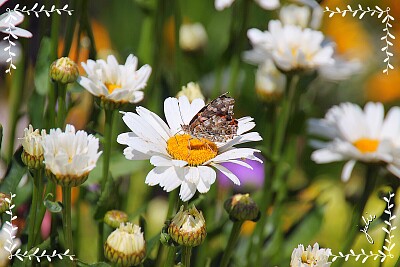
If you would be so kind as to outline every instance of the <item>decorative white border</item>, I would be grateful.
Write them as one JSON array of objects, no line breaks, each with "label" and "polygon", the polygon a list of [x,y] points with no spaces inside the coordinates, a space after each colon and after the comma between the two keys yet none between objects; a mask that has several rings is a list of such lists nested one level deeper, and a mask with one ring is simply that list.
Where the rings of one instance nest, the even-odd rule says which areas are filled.
[{"label": "decorative white border", "polygon": [[11,260],[14,257],[18,258],[22,262],[24,258],[28,258],[29,260],[36,259],[37,263],[41,261],[40,257],[41,258],[46,258],[50,263],[53,258],[58,257],[59,259],[63,259],[63,257],[67,257],[73,262],[75,255],[69,255],[69,248],[63,253],[59,253],[55,250],[50,254],[46,254],[46,250],[39,253],[40,249],[36,248],[33,252],[29,251],[26,251],[21,254],[21,249],[18,249],[13,253],[17,246],[14,242],[15,237],[14,232],[16,232],[18,228],[11,223],[18,218],[13,213],[12,211],[15,206],[12,202],[12,199],[17,195],[10,193],[11,199],[5,197],[5,201],[9,204],[9,208],[6,212],[10,217],[10,221],[4,222],[10,227],[9,229],[5,228],[4,229],[9,235],[4,246],[4,249],[9,252],[10,255],[7,258]]},{"label": "decorative white border", "polygon": [[391,221],[393,221],[396,217],[396,215],[392,215],[392,210],[390,210],[394,207],[394,203],[390,203],[392,199],[395,195],[394,193],[389,193],[389,198],[385,197],[382,199],[387,203],[387,207],[383,212],[389,215],[389,220],[383,222],[387,225],[388,229],[384,227],[380,228],[389,236],[385,240],[386,245],[383,246],[384,253],[382,250],[378,250],[378,253],[373,253],[371,250],[369,253],[365,253],[364,249],[361,249],[361,254],[355,254],[351,248],[350,253],[344,254],[341,252],[339,252],[339,255],[330,255],[333,256],[332,263],[338,258],[345,258],[345,261],[348,261],[350,257],[354,257],[356,262],[363,256],[362,263],[365,263],[371,256],[375,260],[381,257],[380,261],[383,262],[388,257],[393,258],[394,256],[391,251],[395,245],[393,241],[394,235],[392,232],[398,227],[392,225]]},{"label": "decorative white border", "polygon": [[2,39],[8,41],[8,46],[4,48],[4,51],[8,53],[9,58],[5,61],[10,64],[9,65],[5,72],[11,74],[11,69],[17,69],[13,62],[13,58],[17,55],[11,51],[11,48],[16,45],[11,39],[17,40],[18,39],[17,35],[12,32],[14,30],[18,28],[14,24],[19,20],[13,15],[14,11],[18,16],[23,16],[23,12],[29,16],[32,12],[37,18],[42,14],[45,13],[48,18],[51,14],[55,12],[60,15],[64,12],[68,13],[68,15],[72,15],[73,10],[68,10],[68,4],[64,5],[64,7],[60,9],[61,8],[55,8],[55,5],[52,5],[50,10],[46,10],[43,4],[40,9],[36,10],[38,6],[38,3],[35,3],[32,8],[28,9],[25,5],[21,9],[19,3],[12,9],[8,8],[6,9],[8,16],[4,20],[8,25],[7,29],[4,30],[4,32],[9,34]]},{"label": "decorative white border", "polygon": [[393,46],[393,43],[388,39],[395,39],[395,36],[389,31],[392,26],[391,21],[394,21],[394,17],[389,14],[390,8],[388,7],[383,11],[379,6],[375,6],[375,9],[371,9],[369,6],[365,11],[359,3],[358,9],[353,10],[350,5],[347,5],[347,9],[342,10],[338,7],[336,7],[336,11],[330,10],[328,6],[323,12],[330,12],[329,16],[330,18],[337,14],[341,14],[343,18],[348,13],[352,13],[353,18],[358,14],[359,14],[358,18],[361,19],[369,12],[371,17],[377,14],[377,17],[380,18],[385,14],[382,20],[382,24],[384,24],[383,32],[387,33],[380,38],[385,41],[386,45],[381,48],[382,53],[384,50],[386,57],[383,62],[386,63],[386,67],[382,72],[388,74],[388,69],[394,69],[393,65],[390,63],[390,59],[393,55],[393,53],[389,51],[389,46]]}]

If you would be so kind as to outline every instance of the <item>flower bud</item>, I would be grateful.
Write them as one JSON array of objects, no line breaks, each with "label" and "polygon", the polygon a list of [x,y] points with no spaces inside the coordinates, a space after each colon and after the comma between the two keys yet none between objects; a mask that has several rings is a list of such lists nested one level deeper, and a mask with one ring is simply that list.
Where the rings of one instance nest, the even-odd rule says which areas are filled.
[{"label": "flower bud", "polygon": [[199,98],[203,100],[205,99],[201,91],[201,89],[198,83],[190,82],[186,85],[188,86],[183,86],[181,91],[178,92],[176,96],[178,98],[181,96],[185,96],[188,98],[189,102],[192,102],[194,99]]},{"label": "flower bud", "polygon": [[179,40],[179,44],[182,50],[188,52],[194,52],[202,50],[206,45],[208,40],[207,34],[205,29],[203,25],[199,23],[186,23],[188,24],[183,24],[180,28],[179,32],[180,36]]},{"label": "flower bud", "polygon": [[247,220],[256,221],[260,218],[260,212],[258,207],[256,203],[250,198],[249,194],[236,194],[230,198],[225,201],[224,206],[225,210],[228,212],[229,216],[232,221],[243,221]]},{"label": "flower bud", "polygon": [[126,267],[131,266],[135,266],[141,263],[145,257],[146,253],[145,241],[143,235],[139,226],[133,224],[128,222],[127,224],[121,223],[119,227],[109,235],[106,242],[104,246],[104,252],[107,259],[118,266]]},{"label": "flower bud", "polygon": [[184,210],[182,205],[179,211],[172,220],[168,228],[168,232],[173,240],[180,245],[194,247],[200,245],[204,240],[206,236],[206,227],[204,218],[201,212],[198,211],[194,206],[188,210]]},{"label": "flower bud", "polygon": [[77,64],[69,58],[67,57],[61,57],[53,62],[50,67],[50,76],[53,81],[58,82],[64,84],[72,83],[76,81],[79,75],[79,70]]},{"label": "flower bud", "polygon": [[111,211],[107,211],[104,217],[104,222],[108,225],[113,228],[117,228],[119,227],[121,223],[126,223],[128,220],[128,216],[125,212],[117,210],[109,210]]},{"label": "flower bud", "polygon": [[24,129],[24,136],[22,140],[23,151],[21,156],[23,163],[31,169],[39,169],[44,166],[43,161],[44,160],[43,151],[42,140],[46,134],[46,130],[42,130],[40,134],[39,129],[33,130],[32,124],[28,126],[30,127]]},{"label": "flower bud", "polygon": [[10,200],[11,200],[11,196],[9,194],[1,193],[0,194],[0,214],[4,213],[5,211],[9,209],[9,204],[10,206],[9,202],[6,201],[6,198]]}]

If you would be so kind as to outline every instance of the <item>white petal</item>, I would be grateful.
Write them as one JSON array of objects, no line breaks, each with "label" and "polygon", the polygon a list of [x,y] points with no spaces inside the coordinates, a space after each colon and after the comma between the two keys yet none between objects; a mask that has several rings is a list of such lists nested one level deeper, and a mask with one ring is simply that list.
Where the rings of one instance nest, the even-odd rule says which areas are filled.
[{"label": "white petal", "polygon": [[383,139],[387,138],[392,140],[399,137],[400,129],[400,108],[398,107],[392,107],[387,114],[382,126],[381,135],[381,139]]},{"label": "white petal", "polygon": [[224,152],[224,151],[228,150],[235,145],[241,144],[249,142],[258,141],[262,140],[262,137],[256,132],[249,132],[251,133],[246,133],[242,135],[234,137],[233,139],[222,145],[219,149],[220,152]]},{"label": "white petal", "polygon": [[189,200],[195,195],[196,191],[196,186],[195,184],[184,181],[183,180],[180,188],[180,192],[179,195],[182,201],[187,201]]},{"label": "white petal", "polygon": [[151,186],[153,186],[159,184],[162,180],[170,178],[166,175],[164,175],[168,172],[166,172],[170,167],[155,167],[149,172],[147,176],[146,175],[145,183]]},{"label": "white petal", "polygon": [[171,134],[176,134],[181,129],[181,125],[183,125],[182,117],[181,117],[178,104],[178,100],[176,98],[170,97],[164,101],[164,109],[165,117],[169,126],[171,130]]},{"label": "white petal", "polygon": [[387,167],[388,170],[394,175],[399,178],[400,178],[400,169],[399,167],[392,164],[388,164]]},{"label": "white petal", "polygon": [[163,174],[163,176],[168,178],[166,178],[161,180],[160,181],[159,185],[167,192],[169,192],[175,189],[182,184],[182,180],[178,174],[177,172],[178,168],[174,167],[169,167]]},{"label": "white petal", "polygon": [[187,165],[187,162],[182,160],[174,160],[170,158],[162,156],[154,155],[156,156],[152,156],[150,160],[150,163],[155,166],[172,166],[183,167]]},{"label": "white petal", "polygon": [[150,159],[151,155],[150,155],[137,151],[130,147],[126,147],[123,152],[124,156],[129,160],[146,160]]},{"label": "white petal", "polygon": [[184,169],[185,173],[185,180],[189,182],[190,183],[197,184],[199,179],[199,171],[197,167],[187,167]]},{"label": "white petal", "polygon": [[191,108],[190,103],[187,97],[185,96],[180,96],[178,102],[179,100],[179,106],[180,114],[185,125],[189,124],[189,123],[193,117],[193,116],[191,113]]},{"label": "white petal", "polygon": [[143,107],[137,107],[136,109],[137,113],[147,121],[163,138],[166,142],[170,137],[172,135],[170,134],[170,130],[165,122],[156,114]]},{"label": "white petal", "polygon": [[379,134],[381,130],[384,116],[384,109],[382,103],[374,103],[370,102],[366,104],[364,109],[365,115],[370,132],[370,137],[373,138],[379,138]]},{"label": "white petal", "polygon": [[[219,162],[228,161],[232,159],[247,158],[257,152],[261,152],[259,150],[248,148],[234,148],[230,150],[229,150],[218,155],[216,157],[209,161],[210,162],[214,162],[218,163]],[[209,162],[205,163],[206,164]]]},{"label": "white petal", "polygon": [[336,153],[328,149],[320,149],[318,150],[313,152],[311,156],[311,159],[317,163],[327,163],[336,161],[340,161],[344,159],[344,157],[342,154]]},{"label": "white petal", "polygon": [[200,178],[200,180],[203,180],[207,186],[207,183],[209,186],[213,184],[215,182],[216,178],[216,171],[211,168],[207,166],[198,166]]},{"label": "white petal", "polygon": [[343,182],[347,182],[349,179],[351,175],[353,169],[356,162],[355,160],[350,160],[345,164],[343,168],[341,177]]},{"label": "white petal", "polygon": [[217,169],[229,178],[234,184],[239,185],[240,185],[240,181],[237,176],[230,171],[228,169],[221,165],[212,163],[211,165]]}]

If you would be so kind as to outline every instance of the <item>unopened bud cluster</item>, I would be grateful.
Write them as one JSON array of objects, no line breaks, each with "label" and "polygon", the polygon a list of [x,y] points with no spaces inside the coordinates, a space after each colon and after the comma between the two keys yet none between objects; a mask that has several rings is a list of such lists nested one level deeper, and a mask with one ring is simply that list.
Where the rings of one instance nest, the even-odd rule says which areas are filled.
[{"label": "unopened bud cluster", "polygon": [[237,194],[225,201],[224,206],[225,209],[228,213],[231,220],[236,221],[243,221],[247,220],[256,221],[260,218],[260,212],[258,206],[248,194]]}]

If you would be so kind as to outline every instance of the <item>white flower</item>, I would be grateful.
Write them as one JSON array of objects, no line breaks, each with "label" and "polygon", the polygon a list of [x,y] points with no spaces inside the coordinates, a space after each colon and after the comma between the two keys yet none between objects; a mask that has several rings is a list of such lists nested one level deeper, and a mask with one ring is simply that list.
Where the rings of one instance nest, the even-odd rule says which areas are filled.
[{"label": "white flower", "polygon": [[39,157],[43,155],[43,151],[42,142],[43,138],[46,136],[46,132],[44,129],[40,132],[39,133],[39,129],[33,130],[33,126],[29,124],[29,127],[24,129],[24,137],[20,139],[22,139],[22,145],[24,149],[24,151],[30,155],[34,156],[39,158]]},{"label": "white flower", "polygon": [[[277,8],[281,5],[280,4],[279,0],[256,0],[254,1],[258,3],[258,5],[264,9],[268,10],[272,10]],[[226,8],[230,7],[235,0],[215,0],[215,8],[220,11]]]},{"label": "white flower", "polygon": [[[11,10],[10,12],[7,12],[0,15],[0,31],[6,34],[9,34],[27,38],[31,38],[32,37],[32,33],[24,29],[14,26],[18,25],[23,22],[24,18],[24,15],[20,12]],[[5,1],[3,1],[0,5],[1,6]]]},{"label": "white flower", "polygon": [[235,148],[234,145],[248,142],[261,140],[260,135],[256,132],[245,133],[255,127],[252,117],[239,118],[237,136],[223,143],[214,143],[204,139],[200,140],[185,134],[176,134],[182,132],[182,125],[187,125],[190,121],[204,105],[204,100],[196,99],[190,103],[186,97],[182,96],[178,99],[170,97],[164,101],[164,112],[168,124],[161,120],[159,116],[142,107],[136,107],[137,114],[129,112],[124,114],[123,119],[132,132],[123,133],[118,136],[117,142],[128,146],[124,151],[125,158],[132,160],[141,160],[150,159],[150,163],[155,167],[150,171],[145,180],[146,184],[153,186],[159,184],[165,191],[170,192],[180,186],[180,197],[183,201],[187,201],[193,197],[197,189],[201,194],[209,191],[211,185],[215,182],[216,172],[212,167],[222,172],[236,184],[240,184],[239,179],[231,172],[219,163],[230,162],[251,168],[251,166],[238,159],[245,158],[261,161],[252,154],[258,150],[248,148]]},{"label": "white flower", "polygon": [[330,249],[320,249],[318,243],[315,243],[312,249],[310,245],[304,251],[304,246],[300,244],[292,253],[290,267],[328,267],[332,264],[329,261],[328,263],[329,257],[332,254]]},{"label": "white flower", "polygon": [[281,97],[285,91],[286,81],[286,76],[277,70],[275,66],[271,60],[267,60],[264,64],[260,65],[259,66],[256,73],[256,77],[255,86],[257,95],[263,99],[267,101],[272,101],[277,99]]},{"label": "white flower", "polygon": [[[60,129],[51,129],[49,134],[45,136],[43,141],[44,155],[46,170],[51,172],[57,179],[62,180],[56,182],[65,182],[76,186],[85,181],[90,171],[94,169],[101,152],[98,152],[99,146],[99,140],[92,135],[88,135],[86,132],[81,130],[76,132],[74,126],[70,125],[66,125],[65,132]],[[80,178],[84,179],[82,182]]]},{"label": "white flower", "polygon": [[350,177],[351,173],[356,161],[369,162],[381,162],[388,163],[387,168],[395,175],[400,177],[399,165],[393,155],[399,145],[400,127],[400,108],[396,107],[392,107],[384,119],[384,108],[382,104],[369,102],[365,106],[364,110],[355,104],[345,103],[332,107],[327,113],[323,120],[309,120],[309,133],[322,136],[330,141],[326,142],[313,141],[313,145],[320,148],[312,153],[311,158],[318,163],[325,163],[337,161],[347,161],[342,172],[342,180],[347,181]]},{"label": "white flower", "polygon": [[182,50],[191,52],[200,50],[206,46],[208,39],[207,33],[204,27],[201,23],[199,23],[187,24],[189,23],[181,25],[180,30],[179,43]]},{"label": "white flower", "polygon": [[306,6],[299,6],[294,4],[290,4],[281,8],[279,15],[279,17],[283,25],[296,25],[302,27],[300,28],[304,28],[308,27],[310,19],[310,8]]},{"label": "white flower", "polygon": [[116,59],[113,55],[108,55],[107,62],[101,59],[96,61],[92,60],[88,60],[87,63],[81,63],[86,72],[88,77],[79,76],[78,83],[92,94],[96,96],[100,97],[104,100],[110,101],[116,103],[136,103],[142,100],[144,96],[142,89],[146,86],[149,77],[151,73],[151,67],[147,65],[142,66],[138,71],[137,68],[138,60],[134,55],[130,54],[126,60],[125,65],[119,65]]},{"label": "white flower", "polygon": [[10,252],[9,252],[4,248],[6,247],[10,247],[10,245],[7,240],[12,241],[12,245],[15,246],[12,252],[16,251],[21,245],[21,242],[19,238],[13,238],[13,239],[9,236],[15,236],[17,233],[17,227],[13,227],[13,229],[11,229],[11,228],[8,224],[4,223],[1,229],[0,234],[0,267],[5,267],[9,266],[9,261]]},{"label": "white flower", "polygon": [[299,26],[289,25],[282,26],[281,22],[277,20],[271,20],[268,25],[268,31],[263,32],[258,29],[253,28],[248,31],[248,36],[252,44],[254,49],[247,53],[247,57],[252,59],[254,63],[261,64],[268,58],[272,58],[279,69],[286,71],[309,69],[314,69],[324,65],[333,64],[335,60],[332,58],[333,52],[332,44],[322,45],[324,38],[322,32],[312,30],[308,28],[303,29]]}]

